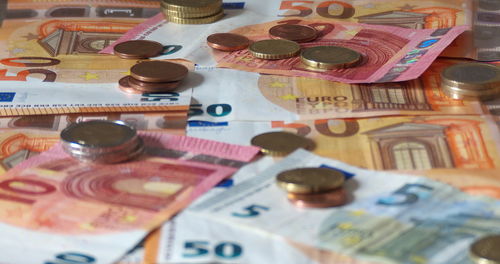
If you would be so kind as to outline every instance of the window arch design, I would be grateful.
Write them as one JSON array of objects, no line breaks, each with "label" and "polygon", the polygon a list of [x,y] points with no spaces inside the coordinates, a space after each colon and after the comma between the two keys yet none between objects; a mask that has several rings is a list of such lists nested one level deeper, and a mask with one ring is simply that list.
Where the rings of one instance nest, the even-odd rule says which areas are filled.
[{"label": "window arch design", "polygon": [[420,142],[413,141],[411,142],[404,142],[396,144],[392,147],[391,151],[394,158],[395,165],[396,169],[401,170],[415,170],[432,169],[432,156],[429,149],[425,144]]}]

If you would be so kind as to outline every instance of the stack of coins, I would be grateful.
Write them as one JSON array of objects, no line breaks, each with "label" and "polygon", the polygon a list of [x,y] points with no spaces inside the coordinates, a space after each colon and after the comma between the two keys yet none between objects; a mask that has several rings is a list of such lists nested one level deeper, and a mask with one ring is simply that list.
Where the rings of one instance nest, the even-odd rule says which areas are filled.
[{"label": "stack of coins", "polygon": [[286,191],[288,200],[296,206],[300,207],[315,208],[322,208],[339,206],[344,205],[347,201],[347,194],[343,187],[345,179],[345,175],[341,172],[325,168],[300,168],[285,171],[278,174],[276,181],[278,186]]},{"label": "stack of coins", "polygon": [[154,41],[144,40],[132,40],[130,41],[126,41],[118,44],[114,46],[114,54],[124,59],[144,59],[157,56],[161,54],[164,48],[162,44]]},{"label": "stack of coins", "polygon": [[251,143],[253,145],[261,148],[262,153],[270,155],[280,157],[285,156],[300,148],[308,150],[313,150],[316,146],[315,142],[307,138],[292,133],[284,132],[270,132],[258,135],[252,138]]},{"label": "stack of coins", "polygon": [[107,163],[117,163],[135,158],[141,154],[144,150],[143,142],[137,134],[135,129],[121,121],[91,120],[93,121],[82,122],[73,124],[64,129],[61,133],[62,147],[66,152],[78,160],[86,162]]},{"label": "stack of coins", "polygon": [[223,11],[222,0],[162,0],[161,5],[162,11],[168,21],[179,24],[205,24],[212,23],[221,19],[224,15]]},{"label": "stack of coins", "polygon": [[143,61],[131,67],[130,71],[132,75],[126,76],[119,81],[119,88],[123,91],[127,93],[160,92],[166,92],[174,90],[179,87],[182,81],[188,75],[188,68],[180,64],[163,61]]},{"label": "stack of coins", "polygon": [[500,264],[500,234],[492,235],[484,237],[476,241],[471,245],[469,253],[472,260],[477,264]]},{"label": "stack of coins", "polygon": [[441,72],[441,85],[444,93],[448,96],[455,99],[471,99],[488,100],[500,97],[500,70],[497,66],[485,63],[462,63],[449,66]]}]

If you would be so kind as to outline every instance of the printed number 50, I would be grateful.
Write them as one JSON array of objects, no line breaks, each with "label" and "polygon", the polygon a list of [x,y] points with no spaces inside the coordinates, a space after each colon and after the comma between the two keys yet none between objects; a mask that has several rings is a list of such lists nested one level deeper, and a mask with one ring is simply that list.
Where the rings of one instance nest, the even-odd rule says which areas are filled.
[{"label": "printed number 50", "polygon": [[[215,246],[214,250],[215,256],[226,259],[231,259],[236,258],[242,256],[243,250],[241,246],[235,243],[229,242],[221,242]],[[187,241],[184,245],[185,253],[184,251],[183,257],[189,258],[206,256],[206,255],[210,254],[210,246],[208,241]]]}]

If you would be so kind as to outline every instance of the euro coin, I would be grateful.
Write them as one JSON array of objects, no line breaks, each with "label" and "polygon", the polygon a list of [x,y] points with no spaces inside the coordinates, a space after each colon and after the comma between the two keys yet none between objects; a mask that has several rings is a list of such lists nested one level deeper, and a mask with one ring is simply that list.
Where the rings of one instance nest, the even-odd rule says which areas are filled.
[{"label": "euro coin", "polygon": [[302,136],[287,132],[269,132],[262,134],[258,135],[252,138],[251,143],[252,145],[257,146],[261,148],[261,152],[274,156],[285,156],[298,149],[301,148],[308,150],[311,150],[315,148],[316,144],[311,140]]},{"label": "euro coin", "polygon": [[167,82],[143,82],[131,77],[128,81],[129,81],[129,85],[134,89],[141,92],[165,92],[174,90],[179,87],[181,81]]},{"label": "euro coin", "polygon": [[162,7],[168,10],[176,11],[189,13],[190,12],[194,13],[220,9],[222,6],[222,0],[162,0]]},{"label": "euro coin", "polygon": [[277,185],[289,193],[304,194],[314,194],[333,190],[342,186],[345,180],[345,175],[338,171],[326,168],[300,168],[280,172],[276,178]]},{"label": "euro coin", "polygon": [[146,82],[172,82],[179,81],[185,78],[188,73],[188,68],[180,64],[163,61],[145,61],[132,66],[130,70],[132,77],[138,80]]},{"label": "euro coin", "polygon": [[128,75],[126,76],[121,78],[118,83],[118,86],[121,91],[128,94],[142,94],[142,92],[133,88],[130,84],[129,79],[133,78],[132,77]]},{"label": "euro coin", "polygon": [[114,48],[114,54],[122,58],[129,59],[141,59],[153,57],[158,56],[162,52],[164,48],[162,44],[154,41],[144,40],[130,40],[132,41],[127,41],[117,44]]},{"label": "euro coin", "polygon": [[492,235],[484,237],[474,242],[470,247],[470,256],[475,263],[480,264],[500,264],[500,234],[498,235]]},{"label": "euro coin", "polygon": [[207,42],[208,46],[218,50],[225,51],[235,51],[244,49],[248,47],[250,42],[248,38],[244,36],[238,34],[228,33],[215,33],[207,37]]},{"label": "euro coin", "polygon": [[348,48],[337,46],[318,46],[304,49],[301,55],[301,60],[305,65],[316,68],[329,70],[334,69],[347,68],[352,67],[358,64],[362,60],[362,55],[358,52],[354,50]]},{"label": "euro coin", "polygon": [[171,10],[167,8],[163,8],[162,13],[166,16],[167,20],[171,17],[184,18],[198,18],[203,17],[212,16],[218,13],[222,10],[222,6],[218,8],[213,10],[207,9],[209,10],[197,11],[187,12],[183,11]]},{"label": "euro coin", "polygon": [[458,99],[476,99],[485,100],[492,99],[500,95],[500,69],[494,65],[483,63],[463,63],[450,66],[444,69],[441,73],[441,85],[444,93],[453,98]]},{"label": "euro coin", "polygon": [[221,10],[213,15],[208,16],[204,17],[190,18],[179,17],[171,16],[167,17],[168,21],[178,24],[207,24],[215,22],[221,19],[224,15],[224,13],[222,9]]},{"label": "euro coin", "polygon": [[347,203],[348,199],[346,192],[343,188],[339,188],[332,191],[323,193],[315,194],[302,194],[288,193],[287,197],[289,201],[293,204],[298,207],[305,208],[321,208],[336,207],[344,205]]},{"label": "euro coin", "polygon": [[276,25],[269,29],[269,33],[272,38],[283,39],[298,42],[307,42],[316,39],[318,35],[318,31],[314,28],[309,26],[299,25],[285,24],[280,25]]},{"label": "euro coin", "polygon": [[264,59],[272,60],[277,59],[284,59],[292,57],[297,55],[300,51],[300,46],[295,42],[287,40],[277,39],[266,39],[268,40],[263,40],[255,42],[249,46],[249,50],[252,55],[257,58]]}]

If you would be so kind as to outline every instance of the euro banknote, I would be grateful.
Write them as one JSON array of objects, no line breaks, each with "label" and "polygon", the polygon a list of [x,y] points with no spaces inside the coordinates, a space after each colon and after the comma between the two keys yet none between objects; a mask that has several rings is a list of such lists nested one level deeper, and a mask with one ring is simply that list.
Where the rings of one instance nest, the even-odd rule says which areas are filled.
[{"label": "euro banknote", "polygon": [[[299,150],[254,178],[246,181],[225,192],[191,208],[191,212],[203,217],[240,227],[241,232],[254,232],[270,236],[278,236],[309,247],[297,247],[308,257],[320,263],[359,263],[355,261],[344,261],[349,258],[376,263],[411,263],[417,261],[421,263],[472,263],[468,255],[469,245],[479,237],[500,232],[499,200],[468,195],[448,185],[425,178],[359,169],[343,163],[313,155],[303,150]],[[353,177],[346,182],[345,188],[352,194],[351,202],[341,207],[326,209],[298,209],[288,202],[285,192],[276,185],[275,178],[280,171],[301,167],[324,167],[342,171]]]},{"label": "euro banknote", "polygon": [[[140,134],[146,145],[146,155],[137,160],[113,165],[91,165],[77,162],[64,153],[60,145],[23,162],[3,175],[1,192],[3,212],[0,216],[0,228],[4,237],[0,243],[5,251],[1,260],[11,263],[52,263],[58,260],[78,258],[94,261],[90,263],[112,263],[128,251],[149,232],[183,208],[193,200],[250,161],[259,150],[255,147],[245,147],[198,139],[153,132],[145,132]],[[28,258],[24,253],[27,249],[30,253]]]},{"label": "euro banknote", "polygon": [[395,115],[483,115],[490,111],[479,101],[468,101],[451,99],[443,93],[440,83],[440,74],[443,69],[458,62],[457,60],[438,59],[420,78],[410,81],[394,83],[368,84],[348,84],[312,78],[271,75],[262,75],[244,72],[237,72],[226,69],[206,69],[197,67],[196,73],[203,77],[203,82],[193,90],[193,99],[190,110],[190,120],[197,120],[214,122],[235,121],[264,121],[281,120],[286,121],[319,119],[324,118],[353,118]]}]

